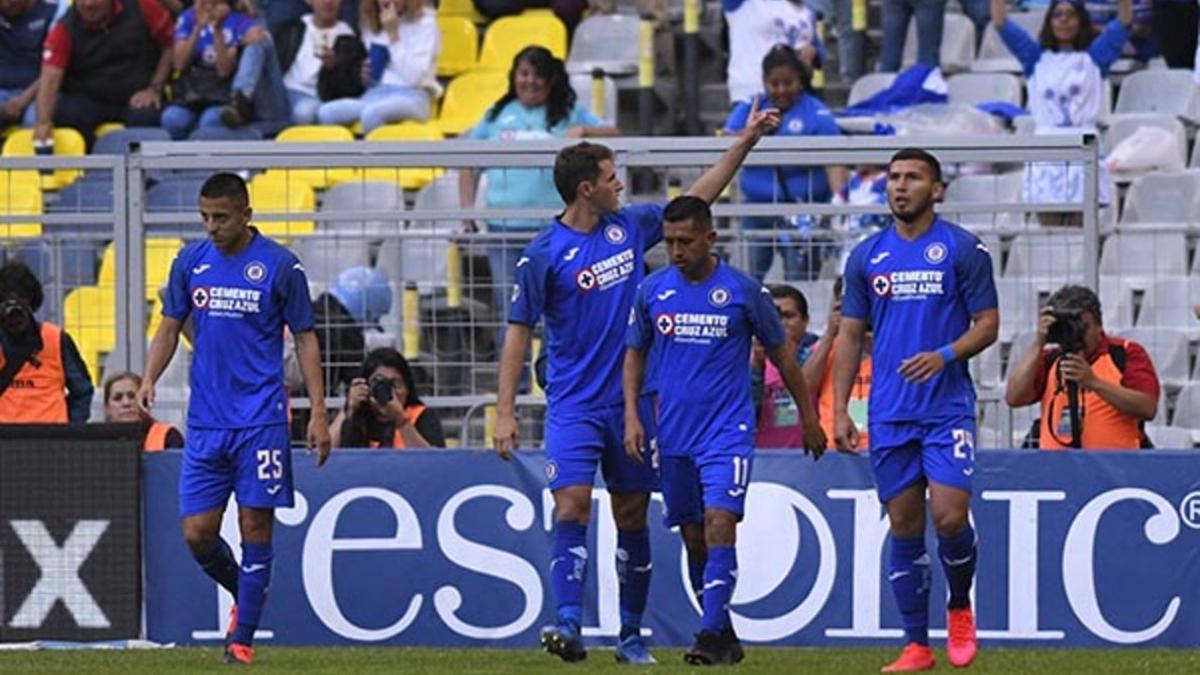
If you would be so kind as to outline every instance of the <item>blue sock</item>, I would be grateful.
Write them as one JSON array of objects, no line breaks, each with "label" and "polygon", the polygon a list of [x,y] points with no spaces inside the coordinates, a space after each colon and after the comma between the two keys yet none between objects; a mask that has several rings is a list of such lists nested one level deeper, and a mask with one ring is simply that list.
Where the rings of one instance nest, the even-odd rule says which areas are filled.
[{"label": "blue sock", "polygon": [[643,529],[638,531],[618,530],[617,540],[616,565],[620,588],[620,599],[621,637],[639,632],[646,604],[652,568],[649,530]]},{"label": "blue sock", "polygon": [[939,537],[939,554],[950,591],[950,595],[948,609],[962,609],[970,606],[969,594],[975,571],[977,555],[977,545],[976,534],[969,523],[959,534],[949,537]]},{"label": "blue sock", "polygon": [[239,574],[238,565],[228,544],[224,539],[218,537],[209,551],[202,554],[192,554],[204,572],[229,592],[236,600],[238,593],[238,578]]},{"label": "blue sock", "polygon": [[587,526],[572,522],[560,521],[555,523],[552,538],[552,556],[550,566],[550,582],[557,600],[557,615],[560,622],[569,621],[578,626],[582,621],[582,597],[587,568],[588,553],[586,545]]},{"label": "blue sock", "polygon": [[704,572],[702,631],[718,633],[730,626],[729,608],[736,581],[737,565],[735,547],[730,546],[709,547],[707,563]]},{"label": "blue sock", "polygon": [[908,642],[914,642],[921,645],[929,646],[928,634],[929,614],[928,603],[930,584],[930,563],[923,537],[901,538],[893,536],[890,554],[889,578],[903,622]]},{"label": "blue sock", "polygon": [[272,543],[254,543],[242,542],[242,564],[239,577],[238,608],[238,619],[232,642],[248,646],[252,644],[254,633],[260,622],[270,580],[273,555]]}]

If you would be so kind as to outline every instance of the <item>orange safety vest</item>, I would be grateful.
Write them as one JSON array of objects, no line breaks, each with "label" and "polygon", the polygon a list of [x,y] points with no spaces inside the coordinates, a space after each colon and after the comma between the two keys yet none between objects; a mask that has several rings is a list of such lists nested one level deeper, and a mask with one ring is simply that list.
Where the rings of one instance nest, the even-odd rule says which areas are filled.
[{"label": "orange safety vest", "polygon": [[[405,412],[410,424],[414,426],[422,413],[426,410],[426,406],[422,405],[414,405],[405,407]],[[404,449],[405,445],[400,431],[397,427],[394,431],[392,449]],[[377,441],[368,441],[368,447],[374,449],[379,448],[381,444]]]},{"label": "orange safety vest", "polygon": [[[1133,417],[1123,414],[1093,391],[1081,389],[1079,397],[1080,417],[1083,430],[1080,447],[1091,450],[1116,449],[1124,450],[1140,448],[1142,434],[1139,421]],[[1056,382],[1052,373],[1048,373],[1041,401],[1040,445],[1043,450],[1059,450],[1069,447],[1071,436],[1069,418],[1068,396],[1066,391],[1056,392]],[[1117,366],[1110,353],[1104,353],[1091,364],[1092,372],[1103,381],[1118,384],[1122,381],[1122,371]],[[1051,433],[1051,424],[1059,425],[1054,431],[1063,442],[1059,442]],[[1057,419],[1049,419],[1051,411]],[[1128,349],[1128,342],[1122,342],[1123,346]]]},{"label": "orange safety vest", "polygon": [[[47,321],[39,324],[43,348],[36,354],[38,366],[28,361],[18,370],[9,386],[0,398],[0,423],[67,423],[69,420],[65,394],[66,380],[61,351],[61,329]],[[0,368],[4,367],[5,355],[0,352]]]},{"label": "orange safety vest", "polygon": [[[818,396],[818,414],[822,429],[826,436],[828,449],[835,449],[833,425],[834,421],[834,397],[832,372],[835,349],[829,350]],[[872,358],[868,356],[861,360],[850,394],[849,403],[860,402],[864,407],[869,399],[872,373]],[[858,452],[866,452],[869,448],[869,437],[867,429],[864,425],[857,429],[859,436]]]},{"label": "orange safety vest", "polygon": [[144,442],[143,450],[147,452],[158,452],[166,449],[165,443],[169,432],[173,429],[173,425],[157,421],[152,421],[148,429]]}]

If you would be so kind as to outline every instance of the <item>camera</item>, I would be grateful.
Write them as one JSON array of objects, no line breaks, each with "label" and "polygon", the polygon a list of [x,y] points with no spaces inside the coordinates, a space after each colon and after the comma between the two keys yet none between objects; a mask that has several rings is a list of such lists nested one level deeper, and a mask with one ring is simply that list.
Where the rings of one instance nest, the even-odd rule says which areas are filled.
[{"label": "camera", "polygon": [[0,318],[7,320],[11,320],[23,317],[27,314],[25,308],[16,300],[11,299],[0,302]]},{"label": "camera", "polygon": [[370,390],[372,398],[381,405],[386,405],[392,400],[394,387],[391,381],[385,378],[375,378],[370,383]]},{"label": "camera", "polygon": [[1084,348],[1084,338],[1085,328],[1082,321],[1082,310],[1066,308],[1052,308],[1051,313],[1055,320],[1047,332],[1047,342],[1058,344],[1063,353],[1083,352]]}]

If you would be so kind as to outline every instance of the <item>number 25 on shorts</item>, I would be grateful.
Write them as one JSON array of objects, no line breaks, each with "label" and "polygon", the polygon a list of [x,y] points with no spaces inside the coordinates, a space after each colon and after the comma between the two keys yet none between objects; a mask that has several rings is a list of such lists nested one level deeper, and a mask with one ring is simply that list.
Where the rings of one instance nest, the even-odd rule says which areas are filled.
[{"label": "number 25 on shorts", "polygon": [[261,449],[256,452],[256,456],[258,465],[257,473],[259,480],[280,480],[283,476],[283,469],[281,459],[281,450],[277,449]]}]

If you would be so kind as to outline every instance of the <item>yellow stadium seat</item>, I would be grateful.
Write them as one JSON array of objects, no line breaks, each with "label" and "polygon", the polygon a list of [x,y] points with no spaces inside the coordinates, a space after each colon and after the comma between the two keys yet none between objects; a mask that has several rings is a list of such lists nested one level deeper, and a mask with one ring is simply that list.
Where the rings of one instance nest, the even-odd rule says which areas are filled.
[{"label": "yellow stadium seat", "polygon": [[487,22],[487,18],[480,14],[473,4],[472,0],[442,0],[438,3],[437,16],[456,16],[466,18],[477,24],[483,24]]},{"label": "yellow stadium seat", "polygon": [[[353,132],[346,127],[335,125],[298,125],[285,129],[277,135],[276,142],[351,142],[355,141]],[[310,169],[271,169],[266,173],[273,174],[284,173],[289,181],[303,181],[315,189],[324,189],[336,183],[356,179],[359,175],[357,170],[352,168],[323,169],[314,168]]]},{"label": "yellow stadium seat", "polygon": [[[158,289],[167,283],[171,265],[176,255],[184,245],[182,238],[164,237],[152,237],[145,240],[144,256],[145,270],[145,291],[147,299],[156,297]],[[105,249],[101,260],[97,286],[111,287],[115,285],[116,271],[115,246],[110,242]]]},{"label": "yellow stadium seat", "polygon": [[100,355],[112,350],[115,346],[115,293],[112,287],[85,286],[73,289],[67,293],[63,301],[64,328],[75,341],[87,366],[93,382],[99,384],[101,365]]},{"label": "yellow stadium seat", "polygon": [[[19,171],[0,171],[0,215],[10,216],[23,215],[41,215],[43,205],[39,174],[35,171],[17,170]],[[11,222],[0,224],[0,239],[6,239],[41,236],[42,231],[41,222]]]},{"label": "yellow stadium seat", "polygon": [[442,43],[437,63],[437,76],[442,77],[451,77],[470,70],[476,66],[479,41],[477,28],[469,19],[458,16],[438,16],[437,21],[441,33]]},{"label": "yellow stadium seat", "polygon": [[[313,188],[308,184],[300,181],[288,180],[286,172],[265,173],[252,180],[249,185],[251,204],[256,215],[283,214],[315,211],[315,196]],[[255,219],[254,224],[264,234],[272,237],[284,239],[289,237],[313,233],[316,224],[311,220],[265,221]]]},{"label": "yellow stadium seat", "polygon": [[125,125],[119,122],[105,122],[96,127],[93,133],[94,138],[98,139],[112,132],[124,129]]},{"label": "yellow stadium seat", "polygon": [[[435,124],[408,121],[379,127],[368,134],[365,140],[369,142],[386,141],[421,141],[436,142],[444,139],[444,135]],[[365,169],[363,179],[367,181],[395,182],[403,189],[412,190],[418,189],[445,173],[441,168],[388,168],[379,167]]]},{"label": "yellow stadium seat", "polygon": [[539,12],[528,12],[515,16],[507,16],[499,18],[489,24],[485,33],[479,60],[479,68],[486,69],[508,71],[516,54],[526,47],[532,45],[545,46],[554,56],[565,60],[567,52],[567,33],[564,23],[551,13]]},{"label": "yellow stadium seat", "polygon": [[508,86],[507,72],[493,71],[472,71],[459,76],[451,81],[444,97],[440,116],[436,121],[437,126],[445,135],[458,135],[476,125],[490,106],[506,93]]},{"label": "yellow stadium seat", "polygon": [[[53,129],[54,149],[54,156],[82,156],[86,154],[86,146],[83,136],[76,130],[66,127]],[[33,129],[20,129],[11,134],[5,141],[0,157],[27,157],[34,156],[33,141]],[[41,186],[43,190],[58,190],[72,183],[83,173],[79,169],[58,169],[52,173],[41,177]]]}]

